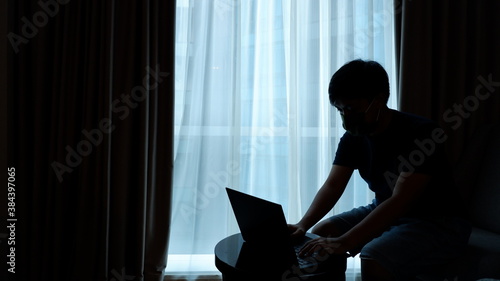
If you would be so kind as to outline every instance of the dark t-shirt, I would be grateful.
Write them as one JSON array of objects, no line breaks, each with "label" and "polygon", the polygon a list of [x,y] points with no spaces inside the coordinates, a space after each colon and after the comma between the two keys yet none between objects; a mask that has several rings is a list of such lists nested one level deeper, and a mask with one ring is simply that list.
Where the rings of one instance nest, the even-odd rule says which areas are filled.
[{"label": "dark t-shirt", "polygon": [[451,170],[444,151],[444,144],[447,138],[445,132],[430,120],[417,116],[392,110],[393,115],[387,130],[375,136],[354,136],[348,133],[344,134],[340,141],[333,164],[350,167],[358,169],[361,176],[368,184],[369,188],[375,192],[376,204],[379,204],[390,197],[400,172],[420,173],[431,175],[431,181],[413,208],[407,215],[411,217],[431,217],[443,215],[459,215],[462,211],[460,199],[452,178]]}]

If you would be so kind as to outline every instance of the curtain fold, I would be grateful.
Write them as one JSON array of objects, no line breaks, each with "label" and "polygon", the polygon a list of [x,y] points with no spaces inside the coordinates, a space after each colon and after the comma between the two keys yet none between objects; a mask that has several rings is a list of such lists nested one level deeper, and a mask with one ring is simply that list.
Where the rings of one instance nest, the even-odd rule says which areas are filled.
[{"label": "curtain fold", "polygon": [[396,5],[396,35],[398,47],[399,94],[400,109],[430,118],[438,122],[447,131],[450,162],[456,162],[466,142],[482,124],[500,122],[500,53],[500,36],[500,20],[497,15],[500,11],[500,2],[493,0],[470,1],[466,0],[452,1],[439,1],[423,0],[421,1],[403,1],[402,5]]},{"label": "curtain fold", "polygon": [[8,35],[9,67],[8,103],[9,165],[15,167],[18,175],[17,204],[17,264],[19,280],[161,280],[165,266],[170,226],[171,187],[173,164],[173,108],[175,1],[9,1]]}]

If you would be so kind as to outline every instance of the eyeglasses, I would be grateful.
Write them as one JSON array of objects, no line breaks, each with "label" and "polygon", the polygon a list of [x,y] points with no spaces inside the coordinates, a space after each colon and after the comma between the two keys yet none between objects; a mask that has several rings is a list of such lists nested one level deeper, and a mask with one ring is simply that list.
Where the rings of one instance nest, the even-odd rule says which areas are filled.
[{"label": "eyeglasses", "polygon": [[343,107],[342,108],[337,105],[334,104],[333,106],[339,111],[341,115],[344,115],[354,113],[367,113],[371,107],[374,101],[373,99],[365,110],[359,110],[356,108],[358,104],[357,102],[356,102],[352,104],[348,104]]}]

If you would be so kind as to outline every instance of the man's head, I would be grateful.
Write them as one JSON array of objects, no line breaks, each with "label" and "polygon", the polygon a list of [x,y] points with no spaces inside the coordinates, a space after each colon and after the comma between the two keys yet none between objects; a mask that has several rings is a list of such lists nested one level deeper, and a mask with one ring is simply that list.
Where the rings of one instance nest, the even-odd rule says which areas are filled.
[{"label": "man's head", "polygon": [[374,61],[365,61],[358,59],[359,60],[354,60],[342,66],[332,77],[328,88],[330,102],[333,106],[337,99],[345,100],[362,99],[371,101],[375,98],[380,97],[382,102],[387,103],[389,96],[389,83],[388,76],[384,68],[378,63]]},{"label": "man's head", "polygon": [[353,135],[369,135],[375,133],[380,126],[380,120],[381,113],[387,109],[387,103],[389,96],[389,88],[388,75],[382,66],[376,62],[372,61],[354,60],[341,67],[332,77],[329,87],[329,97],[331,104],[339,110],[343,123],[344,128]]}]

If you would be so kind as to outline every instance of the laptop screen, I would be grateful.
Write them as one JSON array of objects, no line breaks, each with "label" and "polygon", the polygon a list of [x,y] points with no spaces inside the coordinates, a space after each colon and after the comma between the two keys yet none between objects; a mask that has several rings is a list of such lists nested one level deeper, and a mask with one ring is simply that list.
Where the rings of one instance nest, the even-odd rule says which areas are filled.
[{"label": "laptop screen", "polygon": [[283,210],[281,205],[259,198],[232,189],[226,188],[229,199],[239,227],[244,240],[249,243],[274,244],[290,244],[290,236]]}]

